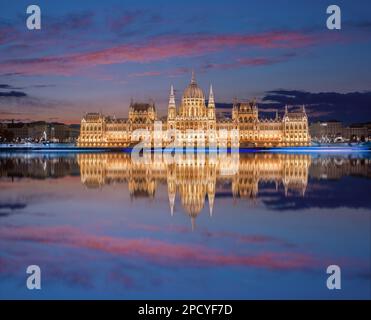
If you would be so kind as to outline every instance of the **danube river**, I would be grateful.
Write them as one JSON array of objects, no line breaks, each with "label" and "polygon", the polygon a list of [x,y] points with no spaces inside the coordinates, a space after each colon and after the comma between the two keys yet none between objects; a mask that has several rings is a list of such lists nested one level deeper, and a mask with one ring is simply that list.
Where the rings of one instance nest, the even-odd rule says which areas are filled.
[{"label": "danube river", "polygon": [[[367,154],[288,154],[250,153],[225,156],[206,156],[182,155],[175,158],[152,155],[140,161],[131,159],[130,154],[120,153],[53,154],[49,153],[2,153],[0,158],[0,298],[38,298],[197,299],[251,299],[289,298],[340,299],[371,299],[371,200],[371,157]],[[38,265],[41,270],[41,290],[29,290],[26,285],[28,265]],[[341,268],[341,289],[328,290],[326,268],[335,264]]]}]

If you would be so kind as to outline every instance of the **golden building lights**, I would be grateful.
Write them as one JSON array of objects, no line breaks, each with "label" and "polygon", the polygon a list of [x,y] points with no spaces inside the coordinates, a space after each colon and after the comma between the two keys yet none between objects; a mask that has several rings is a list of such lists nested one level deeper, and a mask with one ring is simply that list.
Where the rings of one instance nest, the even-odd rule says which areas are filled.
[{"label": "golden building lights", "polygon": [[[308,119],[304,106],[298,110],[290,111],[287,106],[281,118],[276,112],[276,117],[271,119],[260,119],[258,107],[255,101],[244,103],[234,102],[231,117],[218,117],[216,113],[213,87],[210,86],[208,102],[206,106],[205,95],[197,83],[193,72],[191,81],[184,91],[179,105],[177,107],[173,85],[170,89],[167,118],[161,121],[161,131],[156,130],[156,125],[159,121],[154,103],[130,103],[128,119],[118,119],[98,113],[90,113],[84,116],[81,122],[81,129],[78,141],[78,147],[125,147],[132,146],[143,140],[150,146],[165,146],[172,144],[176,147],[193,147],[197,146],[214,147],[260,147],[283,146],[305,146],[310,144],[310,137],[308,129]],[[147,132],[147,136],[143,137],[143,132]]]}]

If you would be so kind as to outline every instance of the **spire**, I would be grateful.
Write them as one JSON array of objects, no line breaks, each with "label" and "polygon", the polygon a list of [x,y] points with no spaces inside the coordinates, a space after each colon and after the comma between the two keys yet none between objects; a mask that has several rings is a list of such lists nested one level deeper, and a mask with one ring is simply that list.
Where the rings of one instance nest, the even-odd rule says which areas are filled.
[{"label": "spire", "polygon": [[253,101],[253,106],[256,106],[256,101],[257,101],[256,97],[254,97],[252,103]]},{"label": "spire", "polygon": [[169,98],[169,108],[172,107],[174,107],[174,109],[176,105],[175,104],[175,98],[173,85],[171,85],[170,93]]},{"label": "spire", "polygon": [[196,84],[195,75],[194,71],[192,68],[192,73],[191,84]]},{"label": "spire", "polygon": [[209,96],[208,105],[209,109],[211,107],[215,108],[214,94],[213,93],[212,85],[210,85],[210,89]]},{"label": "spire", "polygon": [[238,107],[238,101],[236,97],[234,97],[233,100],[233,109],[236,109],[237,111]]},{"label": "spire", "polygon": [[214,197],[210,192],[208,195],[209,209],[209,213],[211,218],[212,217],[213,211],[214,201]]},{"label": "spire", "polygon": [[288,112],[288,107],[289,106],[285,105],[285,114],[289,113]]},{"label": "spire", "polygon": [[303,103],[302,108],[302,112],[305,113],[306,113],[305,109],[305,105]]},{"label": "spire", "polygon": [[168,189],[169,203],[171,212],[171,216],[175,215],[174,214],[175,200],[176,194],[174,188],[174,184],[175,182],[171,180],[168,180]]},{"label": "spire", "polygon": [[174,202],[171,202],[170,204],[171,216],[175,215],[174,214]]}]

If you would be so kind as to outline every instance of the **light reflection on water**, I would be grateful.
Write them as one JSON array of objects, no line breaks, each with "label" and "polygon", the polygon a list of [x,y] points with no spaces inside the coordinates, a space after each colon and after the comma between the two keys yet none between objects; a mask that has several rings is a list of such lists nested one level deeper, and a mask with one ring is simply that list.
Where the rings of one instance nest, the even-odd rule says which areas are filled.
[{"label": "light reflection on water", "polygon": [[[0,298],[7,298],[221,298],[370,298],[370,207],[369,194],[371,171],[370,158],[364,155],[236,154],[227,157],[183,155],[174,159],[152,154],[145,162],[135,162],[125,153],[83,154],[18,154],[0,156],[0,247]],[[40,264],[43,276],[43,288],[40,292],[28,291],[25,286],[25,268],[31,264]],[[342,267],[343,289],[336,292],[326,289],[326,266],[336,263]]]}]

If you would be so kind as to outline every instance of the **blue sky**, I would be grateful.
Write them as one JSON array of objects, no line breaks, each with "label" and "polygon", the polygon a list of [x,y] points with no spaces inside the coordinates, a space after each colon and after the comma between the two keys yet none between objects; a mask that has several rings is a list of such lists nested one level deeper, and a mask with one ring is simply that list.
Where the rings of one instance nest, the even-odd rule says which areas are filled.
[{"label": "blue sky", "polygon": [[[85,112],[98,111],[119,116],[126,116],[130,99],[145,101],[154,99],[160,114],[165,114],[170,83],[175,85],[179,102],[182,91],[189,82],[191,70],[195,70],[198,82],[207,94],[208,88],[212,82],[217,102],[229,103],[234,97],[245,99],[256,97],[262,101],[269,91],[280,89],[306,91],[311,93],[326,92],[343,93],[368,90],[371,86],[370,68],[371,34],[370,1],[336,1],[342,11],[342,30],[329,31],[326,27],[326,8],[330,3],[325,1],[118,1],[38,1],[42,14],[42,31],[30,31],[25,28],[27,1],[2,1],[0,19],[0,118],[29,120],[38,119],[73,122],[77,122]],[[336,117],[336,108],[321,110],[319,106],[307,109],[315,116],[321,114],[332,118]],[[361,120],[369,117],[368,101],[358,111]]]}]

